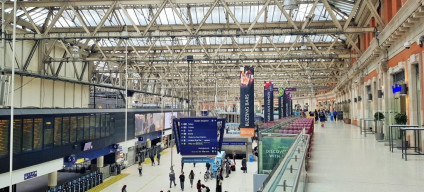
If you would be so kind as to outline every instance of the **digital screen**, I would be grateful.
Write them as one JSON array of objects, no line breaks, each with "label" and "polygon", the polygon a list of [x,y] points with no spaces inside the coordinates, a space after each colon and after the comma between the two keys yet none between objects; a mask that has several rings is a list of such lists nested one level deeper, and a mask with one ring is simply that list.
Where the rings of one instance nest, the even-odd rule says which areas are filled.
[{"label": "digital screen", "polygon": [[144,129],[147,125],[147,124],[146,120],[145,115],[141,114],[135,114],[135,136],[138,136],[144,134]]},{"label": "digital screen", "polygon": [[197,117],[198,118],[180,118],[180,143],[181,155],[217,155],[218,139],[217,118],[211,118],[205,117],[201,118]]},{"label": "digital screen", "polygon": [[172,120],[175,118],[177,118],[177,112],[167,112],[169,113],[165,113],[165,122],[164,127],[165,131],[167,129],[171,129],[172,127]]},{"label": "digital screen", "polygon": [[85,144],[83,150],[84,151],[90,150],[92,147],[92,142],[88,142],[86,143]]},{"label": "digital screen", "polygon": [[164,114],[162,113],[150,113],[148,114],[135,114],[135,136],[137,136],[157,131],[162,131],[164,127]]}]

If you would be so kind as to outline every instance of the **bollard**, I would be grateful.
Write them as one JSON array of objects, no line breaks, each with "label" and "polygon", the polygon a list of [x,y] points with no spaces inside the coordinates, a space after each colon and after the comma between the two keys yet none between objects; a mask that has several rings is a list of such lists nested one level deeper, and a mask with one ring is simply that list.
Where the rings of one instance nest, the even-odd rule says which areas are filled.
[{"label": "bollard", "polygon": [[297,163],[297,155],[295,155],[295,160]]},{"label": "bollard", "polygon": [[290,173],[293,173],[293,166],[291,164],[290,169]]},{"label": "bollard", "polygon": [[286,180],[284,180],[283,183],[283,190],[286,191]]}]

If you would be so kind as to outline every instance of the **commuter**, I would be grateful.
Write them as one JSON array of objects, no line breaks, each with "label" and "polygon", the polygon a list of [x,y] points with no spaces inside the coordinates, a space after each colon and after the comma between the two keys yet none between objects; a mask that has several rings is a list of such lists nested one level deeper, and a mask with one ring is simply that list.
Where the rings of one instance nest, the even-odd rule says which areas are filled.
[{"label": "commuter", "polygon": [[121,192],[127,192],[126,187],[128,186],[124,185],[122,188]]},{"label": "commuter", "polygon": [[170,183],[170,189],[172,185],[172,184],[173,182],[175,187],[176,186],[175,179],[175,174],[173,170],[172,169],[169,175]]},{"label": "commuter", "polygon": [[205,186],[201,184],[201,180],[198,180],[196,187],[198,192],[201,192],[202,185],[203,187]]},{"label": "commuter", "polygon": [[233,151],[232,156],[233,154],[233,160],[234,164],[236,164],[235,159],[236,161],[236,152]]},{"label": "commuter", "polygon": [[194,167],[196,166],[196,163],[193,163]]},{"label": "commuter", "polygon": [[184,163],[182,159],[181,160],[181,171],[183,171],[184,165]]},{"label": "commuter", "polygon": [[180,181],[181,188],[184,192],[184,188],[185,176],[183,171],[179,177]]},{"label": "commuter", "polygon": [[247,173],[247,162],[246,158],[243,158],[242,163],[242,167],[243,173]]},{"label": "commuter", "polygon": [[230,162],[228,161],[227,160],[225,164],[226,172],[226,177],[224,178],[228,178],[229,176],[231,167],[230,166]]},{"label": "commuter", "polygon": [[208,161],[206,164],[207,171],[209,171],[210,167],[211,167],[211,165]]},{"label": "commuter", "polygon": [[138,167],[139,175],[142,176],[142,163],[140,160]]},{"label": "commuter", "polygon": [[160,165],[160,161],[161,155],[159,151],[156,156],[158,164],[159,165]]},{"label": "commuter", "polygon": [[154,155],[153,152],[150,156],[151,164],[153,167],[155,164],[154,159]]},{"label": "commuter", "polygon": [[319,115],[316,109],[315,109],[314,113],[315,123],[319,122],[318,121],[318,117]]},{"label": "commuter", "polygon": [[324,124],[326,120],[326,116],[325,115],[324,110],[320,110],[319,112],[319,116],[321,124],[321,127],[324,127]]},{"label": "commuter", "polygon": [[194,173],[192,169],[189,175],[189,178],[191,186],[192,189],[193,186],[193,182],[195,174]]},{"label": "commuter", "polygon": [[216,191],[217,192],[222,192],[222,179],[223,181],[222,173],[223,172],[219,171],[217,176]]},{"label": "commuter", "polygon": [[337,114],[338,114],[336,110],[333,109],[333,116],[335,121],[337,122]]}]

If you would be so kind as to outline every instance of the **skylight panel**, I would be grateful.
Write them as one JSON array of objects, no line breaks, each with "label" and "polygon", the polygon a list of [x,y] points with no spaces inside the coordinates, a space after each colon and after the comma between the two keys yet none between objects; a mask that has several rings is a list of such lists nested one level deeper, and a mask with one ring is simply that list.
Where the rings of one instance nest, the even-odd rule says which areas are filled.
[{"label": "skylight panel", "polygon": [[242,6],[234,6],[232,12],[233,10],[233,14],[234,14],[236,19],[238,20],[236,21],[242,22],[243,20],[243,10]]},{"label": "skylight panel", "polygon": [[134,9],[127,9],[128,14],[132,20],[136,25],[140,25],[139,20],[136,14]]},{"label": "skylight panel", "polygon": [[195,8],[196,12],[196,16],[199,24],[201,22],[205,16],[206,12],[205,13],[203,7],[197,7]]},{"label": "skylight panel", "polygon": [[[212,10],[211,14],[208,16],[204,15],[208,18],[206,20],[205,23],[210,23],[208,24],[212,23],[213,11],[215,10]],[[209,11],[210,8],[208,7],[204,7],[204,10],[205,14]],[[213,8],[216,9],[216,8],[217,7]]]}]

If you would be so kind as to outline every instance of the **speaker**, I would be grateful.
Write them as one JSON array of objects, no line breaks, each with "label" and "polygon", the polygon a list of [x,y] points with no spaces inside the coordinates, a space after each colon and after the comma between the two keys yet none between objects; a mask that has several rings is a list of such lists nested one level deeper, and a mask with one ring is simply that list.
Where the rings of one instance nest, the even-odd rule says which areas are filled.
[{"label": "speaker", "polygon": [[384,95],[382,91],[383,90],[378,90],[378,98],[383,98],[383,94]]}]

